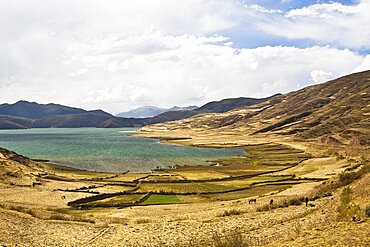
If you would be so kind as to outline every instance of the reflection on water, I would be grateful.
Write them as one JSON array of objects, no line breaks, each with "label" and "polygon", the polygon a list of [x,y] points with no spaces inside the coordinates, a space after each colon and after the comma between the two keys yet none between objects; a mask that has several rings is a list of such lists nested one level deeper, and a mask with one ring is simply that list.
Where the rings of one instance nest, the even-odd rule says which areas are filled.
[{"label": "reflection on water", "polygon": [[111,172],[123,172],[128,170],[132,172],[145,172],[153,169],[158,166],[163,167],[167,167],[175,165],[204,165],[210,160],[228,156],[241,155],[244,151],[240,149],[228,149],[200,148],[161,144],[156,139],[141,138],[129,136],[136,130],[132,128],[114,129],[79,128],[75,129],[41,129],[19,130],[0,130],[0,146],[15,151],[20,154],[37,159],[46,159],[73,167],[81,169]]}]

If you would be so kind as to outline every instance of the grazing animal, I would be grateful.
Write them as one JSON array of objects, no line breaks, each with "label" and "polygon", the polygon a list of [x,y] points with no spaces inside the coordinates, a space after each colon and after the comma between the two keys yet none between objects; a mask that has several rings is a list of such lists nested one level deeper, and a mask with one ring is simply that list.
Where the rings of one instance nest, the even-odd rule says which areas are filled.
[{"label": "grazing animal", "polygon": [[249,204],[254,203],[256,203],[257,200],[254,198],[249,200]]},{"label": "grazing animal", "polygon": [[275,200],[271,199],[269,204],[272,205],[273,205],[274,201]]}]

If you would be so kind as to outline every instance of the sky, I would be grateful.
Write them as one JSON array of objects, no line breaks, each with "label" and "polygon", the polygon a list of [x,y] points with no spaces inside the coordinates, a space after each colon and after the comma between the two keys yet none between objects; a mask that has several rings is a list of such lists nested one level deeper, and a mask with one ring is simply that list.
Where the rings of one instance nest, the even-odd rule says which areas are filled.
[{"label": "sky", "polygon": [[0,103],[14,103],[20,99],[42,103],[57,103],[87,109],[102,109],[111,113],[116,113],[147,105],[162,107],[201,105],[210,101],[233,97],[265,97],[277,93],[285,93],[352,73],[370,69],[370,0],[324,1],[276,0],[136,0],[0,0]]}]

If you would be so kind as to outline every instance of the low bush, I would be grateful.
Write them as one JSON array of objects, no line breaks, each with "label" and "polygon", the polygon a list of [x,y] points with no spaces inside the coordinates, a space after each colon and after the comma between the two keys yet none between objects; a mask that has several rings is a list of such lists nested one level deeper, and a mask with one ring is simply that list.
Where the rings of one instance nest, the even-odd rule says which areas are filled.
[{"label": "low bush", "polygon": [[67,216],[60,214],[56,214],[49,217],[50,220],[67,220],[65,221],[69,220],[69,217],[65,217]]},{"label": "low bush", "polygon": [[226,210],[218,216],[221,217],[236,215],[239,215],[243,213],[243,211],[235,209],[230,209],[232,210]]},{"label": "low bush", "polygon": [[365,210],[365,215],[368,217],[370,217],[370,205],[368,205]]},{"label": "low bush", "polygon": [[283,208],[291,206],[297,206],[302,205],[302,204],[305,200],[305,198],[303,197],[297,197],[289,199],[283,201],[279,203],[276,203],[272,205],[270,204],[266,204],[262,206],[256,208],[256,211],[259,212],[267,211],[278,208]]},{"label": "low bush", "polygon": [[212,246],[217,247],[237,247],[250,246],[249,244],[243,236],[240,230],[236,229],[229,234],[222,237],[220,234],[216,233],[214,233],[212,238],[213,244]]},{"label": "low bush", "polygon": [[143,224],[150,223],[150,219],[144,218],[136,220],[136,223],[139,224]]},{"label": "low bush", "polygon": [[298,197],[300,198],[294,198],[290,199],[286,202],[288,205],[292,205],[296,206],[300,205],[304,202],[304,198],[302,197]]},{"label": "low bush", "polygon": [[273,209],[269,204],[265,204],[265,205],[258,207],[256,209],[257,212],[261,212],[268,211],[272,209]]},{"label": "low bush", "polygon": [[340,221],[358,220],[361,216],[361,211],[360,206],[352,202],[352,195],[353,193],[351,188],[349,187],[345,187],[345,189],[344,187],[340,196],[340,203],[338,207],[337,208],[337,220]]}]

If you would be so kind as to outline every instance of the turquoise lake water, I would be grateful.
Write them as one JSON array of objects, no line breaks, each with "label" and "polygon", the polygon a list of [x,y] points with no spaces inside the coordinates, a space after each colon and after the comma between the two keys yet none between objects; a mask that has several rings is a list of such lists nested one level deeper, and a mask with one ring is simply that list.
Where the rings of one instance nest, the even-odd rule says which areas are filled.
[{"label": "turquoise lake water", "polygon": [[36,159],[46,159],[58,163],[80,169],[105,172],[124,172],[129,170],[131,172],[147,172],[159,166],[164,168],[174,165],[208,165],[207,161],[215,160],[219,158],[240,155],[245,152],[241,149],[227,149],[205,148],[190,147],[164,144],[155,139],[141,138],[131,136],[135,130],[131,128],[113,129],[82,128],[68,129],[58,129],[53,128],[47,129],[7,130],[0,130],[0,147],[15,151],[20,154]]}]

